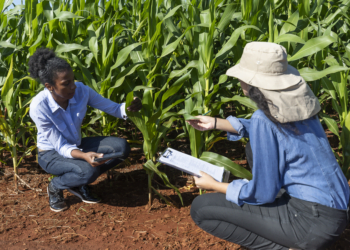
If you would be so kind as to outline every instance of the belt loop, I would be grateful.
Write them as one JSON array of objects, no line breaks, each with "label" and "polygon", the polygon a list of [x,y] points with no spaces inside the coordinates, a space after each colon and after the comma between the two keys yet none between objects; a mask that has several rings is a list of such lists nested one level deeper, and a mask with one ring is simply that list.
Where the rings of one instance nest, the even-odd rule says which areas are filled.
[{"label": "belt loop", "polygon": [[312,212],[314,217],[318,217],[319,215],[318,209],[317,208],[317,204],[313,205],[312,206]]},{"label": "belt loop", "polygon": [[349,224],[350,222],[350,203],[347,208],[347,220]]}]

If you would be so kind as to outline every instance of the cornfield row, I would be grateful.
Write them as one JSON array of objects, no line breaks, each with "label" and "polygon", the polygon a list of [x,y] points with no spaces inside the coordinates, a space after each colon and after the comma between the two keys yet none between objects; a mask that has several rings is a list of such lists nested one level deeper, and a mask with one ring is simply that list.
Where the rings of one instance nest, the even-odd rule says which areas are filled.
[{"label": "cornfield row", "polygon": [[[349,97],[350,35],[349,10],[350,0],[335,1],[291,0],[268,1],[256,0],[110,0],[66,0],[25,1],[25,5],[18,5],[10,9],[11,0],[0,0],[0,88],[1,92],[0,109],[0,149],[11,153],[15,170],[23,157],[34,152],[36,136],[36,129],[28,114],[29,104],[34,96],[44,87],[28,76],[28,58],[40,47],[44,46],[52,49],[72,66],[76,80],[88,85],[103,96],[117,102],[131,102],[133,95],[142,98],[143,108],[141,113],[128,113],[129,117],[143,135],[143,150],[147,160],[144,167],[149,177],[149,190],[157,192],[150,184],[154,173],[160,176],[168,187],[174,188],[181,197],[179,190],[169,182],[168,176],[158,169],[159,163],[155,161],[161,142],[168,141],[167,134],[174,126],[182,128],[176,139],[189,137],[192,155],[226,168],[237,177],[251,178],[251,174],[243,168],[224,157],[208,151],[217,141],[224,140],[216,130],[204,133],[196,131],[184,122],[188,118],[211,110],[210,116],[224,116],[224,108],[228,105],[233,106],[238,117],[249,118],[256,107],[240,90],[238,81],[225,75],[226,70],[237,63],[242,54],[245,44],[252,41],[267,41],[281,44],[287,49],[289,63],[298,69],[321,102],[322,110],[319,115],[321,120],[339,140],[339,147],[334,153],[348,179],[350,179],[350,126]],[[97,110],[89,109],[82,130],[83,136],[98,135],[111,135],[121,121]]]}]

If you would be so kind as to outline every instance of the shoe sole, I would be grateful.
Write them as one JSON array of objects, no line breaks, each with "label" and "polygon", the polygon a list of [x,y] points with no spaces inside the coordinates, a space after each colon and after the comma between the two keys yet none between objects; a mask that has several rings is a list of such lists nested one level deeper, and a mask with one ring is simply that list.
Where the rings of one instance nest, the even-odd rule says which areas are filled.
[{"label": "shoe sole", "polygon": [[74,191],[71,189],[67,189],[67,191],[73,194],[78,197],[85,203],[91,203],[89,204],[99,203],[101,200],[94,202],[95,201],[90,201],[84,200],[82,196],[78,193]]},{"label": "shoe sole", "polygon": [[[55,209],[50,206],[50,209],[55,212],[60,212],[65,210],[68,209],[68,206],[64,208],[60,209]],[[49,197],[49,191],[47,186],[47,193]]]}]

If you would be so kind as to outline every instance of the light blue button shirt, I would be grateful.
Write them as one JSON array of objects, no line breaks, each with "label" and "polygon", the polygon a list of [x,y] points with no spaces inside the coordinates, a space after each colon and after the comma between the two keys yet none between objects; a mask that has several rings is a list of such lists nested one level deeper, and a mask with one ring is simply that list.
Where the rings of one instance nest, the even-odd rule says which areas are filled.
[{"label": "light blue button shirt", "polygon": [[284,134],[279,130],[275,124],[269,120],[261,110],[257,110],[250,120],[240,119],[231,116],[226,118],[239,134],[228,133],[228,140],[236,141],[243,137],[249,137],[253,155],[253,179],[249,181],[245,180],[235,180],[229,184],[226,194],[226,199],[239,205],[246,203],[248,204],[259,205],[273,202],[279,190],[283,187],[290,196],[307,201],[314,202],[337,209],[346,209],[349,201],[349,185],[341,169],[336,160],[320,122],[317,118],[312,118],[294,123],[300,134],[295,134],[289,130],[283,129]]},{"label": "light blue button shirt", "polygon": [[67,109],[65,110],[56,103],[48,89],[46,88],[34,97],[30,105],[29,115],[35,123],[38,130],[37,139],[37,147],[43,150],[55,150],[61,155],[66,158],[73,158],[71,155],[71,151],[78,148],[81,143],[81,125],[87,110],[87,105],[105,112],[118,118],[126,119],[127,117],[125,111],[125,103],[119,104],[103,97],[92,89],[80,82],[76,82],[76,88],[74,96],[69,102]]}]

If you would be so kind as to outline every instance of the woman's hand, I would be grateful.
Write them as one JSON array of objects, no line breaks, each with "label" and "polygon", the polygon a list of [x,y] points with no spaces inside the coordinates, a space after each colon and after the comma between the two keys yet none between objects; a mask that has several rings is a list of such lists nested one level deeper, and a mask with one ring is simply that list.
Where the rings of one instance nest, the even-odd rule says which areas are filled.
[{"label": "woman's hand", "polygon": [[213,190],[222,193],[226,194],[227,188],[229,184],[227,183],[222,183],[215,180],[214,178],[207,174],[201,171],[200,170],[201,177],[194,177],[195,183],[198,188],[205,190]]},{"label": "woman's hand", "polygon": [[95,162],[94,160],[95,158],[99,158],[103,157],[103,154],[102,153],[90,152],[86,152],[88,153],[84,153],[84,160],[88,162],[92,167],[96,167],[100,165],[105,163],[111,159],[108,159],[104,161],[100,162]]},{"label": "woman's hand", "polygon": [[197,116],[195,117],[200,119],[196,120],[187,120],[186,122],[192,126],[194,128],[200,131],[205,131],[214,129],[215,122],[215,118],[214,117],[206,116]]},{"label": "woman's hand", "polygon": [[200,172],[201,177],[198,177],[194,176],[195,183],[198,188],[205,190],[214,190],[215,188],[215,184],[218,183],[215,179],[206,173],[201,171]]},{"label": "woman's hand", "polygon": [[134,100],[132,101],[130,106],[128,107],[127,108],[128,111],[135,112],[139,111],[142,107],[142,103],[140,99],[138,97],[134,97]]}]

